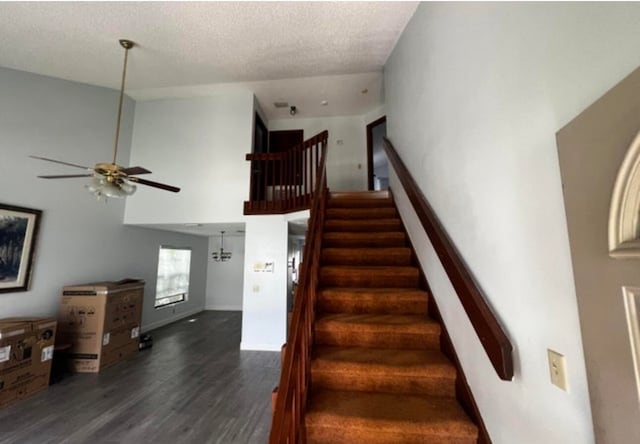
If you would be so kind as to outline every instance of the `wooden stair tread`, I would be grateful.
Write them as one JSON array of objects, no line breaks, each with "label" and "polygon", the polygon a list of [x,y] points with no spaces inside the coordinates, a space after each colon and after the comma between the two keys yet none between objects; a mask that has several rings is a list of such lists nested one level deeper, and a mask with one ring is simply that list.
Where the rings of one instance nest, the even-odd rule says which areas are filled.
[{"label": "wooden stair tread", "polygon": [[456,376],[456,369],[441,351],[433,350],[381,349],[360,347],[352,347],[318,346],[314,351],[312,362],[312,371],[326,371],[359,373],[365,376],[377,373],[400,375],[404,377],[430,376],[455,380]]},{"label": "wooden stair tread", "polygon": [[382,200],[390,199],[390,195],[388,190],[382,190],[380,191],[334,191],[329,193],[329,199],[364,199],[369,200],[384,199]]},{"label": "wooden stair tread", "polygon": [[[311,392],[306,412],[306,425],[310,438],[309,442],[350,442],[385,442],[474,443],[478,435],[477,429],[457,402],[451,398],[363,392],[321,390]],[[394,441],[385,440],[393,437]],[[321,430],[315,431],[316,426]]]},{"label": "wooden stair tread", "polygon": [[394,348],[383,349],[379,348],[322,346],[316,346],[311,363],[311,382],[313,389],[343,390],[388,393],[455,397],[457,370],[439,350],[413,350]]}]

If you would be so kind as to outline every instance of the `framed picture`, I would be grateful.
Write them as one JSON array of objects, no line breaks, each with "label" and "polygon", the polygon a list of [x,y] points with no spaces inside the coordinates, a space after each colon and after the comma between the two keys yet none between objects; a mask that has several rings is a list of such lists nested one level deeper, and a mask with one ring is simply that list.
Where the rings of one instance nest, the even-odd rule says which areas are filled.
[{"label": "framed picture", "polygon": [[12,206],[0,204],[0,292],[15,292],[28,290],[35,248],[41,214],[40,210]]}]

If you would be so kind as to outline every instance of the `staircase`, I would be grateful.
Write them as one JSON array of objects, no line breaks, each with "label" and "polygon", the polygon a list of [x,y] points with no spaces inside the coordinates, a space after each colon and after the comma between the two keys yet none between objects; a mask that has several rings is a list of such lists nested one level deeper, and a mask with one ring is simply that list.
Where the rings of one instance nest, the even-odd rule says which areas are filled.
[{"label": "staircase", "polygon": [[393,202],[387,192],[366,192],[362,193],[332,193],[327,203],[322,244],[320,278],[311,365],[311,381],[305,419],[307,443],[396,443],[465,444],[478,442],[478,430],[456,399],[456,369],[440,350],[441,325],[428,317],[428,293],[421,288],[420,275],[407,238]]}]

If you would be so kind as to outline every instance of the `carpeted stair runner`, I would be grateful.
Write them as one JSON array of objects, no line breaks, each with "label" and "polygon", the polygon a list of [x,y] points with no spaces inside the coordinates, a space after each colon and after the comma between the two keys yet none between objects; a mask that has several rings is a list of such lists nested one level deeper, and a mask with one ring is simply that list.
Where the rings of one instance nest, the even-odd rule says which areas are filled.
[{"label": "carpeted stair runner", "polygon": [[478,430],[457,401],[455,395],[456,369],[440,350],[440,325],[427,316],[428,294],[420,288],[420,275],[393,202],[385,191],[358,193],[332,193],[328,201],[323,238],[322,262],[316,321],[314,325],[315,339],[311,368],[311,387],[305,418],[308,443],[314,444],[327,443],[396,443],[469,444],[478,442]]}]

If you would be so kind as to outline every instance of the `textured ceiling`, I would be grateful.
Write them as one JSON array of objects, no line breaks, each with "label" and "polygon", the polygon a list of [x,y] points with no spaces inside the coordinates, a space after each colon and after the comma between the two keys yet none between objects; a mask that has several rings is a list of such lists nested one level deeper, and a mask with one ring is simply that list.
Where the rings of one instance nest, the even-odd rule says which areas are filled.
[{"label": "textured ceiling", "polygon": [[295,118],[361,115],[381,105],[384,101],[382,72],[378,72],[284,79],[248,82],[224,83],[178,87],[131,90],[127,93],[136,100],[149,100],[167,98],[182,98],[212,95],[240,90],[253,91],[268,120],[276,119],[291,118],[288,108],[276,108],[273,102],[285,102],[296,107],[298,111]]},{"label": "textured ceiling", "polygon": [[0,2],[0,66],[96,85],[118,88],[123,52],[117,41],[120,37],[131,39],[139,45],[130,56],[128,89],[141,90],[230,82],[242,82],[357,73],[380,72],[398,38],[417,6],[416,2],[87,2]]}]

